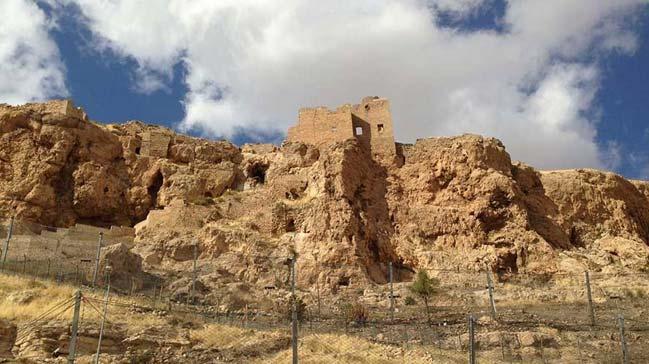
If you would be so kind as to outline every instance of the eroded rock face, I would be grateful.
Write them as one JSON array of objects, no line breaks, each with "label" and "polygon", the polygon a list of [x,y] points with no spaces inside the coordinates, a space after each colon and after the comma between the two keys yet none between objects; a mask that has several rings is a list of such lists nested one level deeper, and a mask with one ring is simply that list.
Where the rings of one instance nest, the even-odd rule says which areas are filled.
[{"label": "eroded rock face", "polygon": [[649,204],[645,195],[631,182],[615,174],[592,170],[549,171],[542,173],[542,180],[548,196],[557,207],[559,211],[559,221],[569,234],[572,246],[584,246],[606,235],[625,238],[645,243],[649,242]]},{"label": "eroded rock face", "polygon": [[107,279],[110,279],[110,284],[117,289],[128,292],[132,289],[137,290],[142,288],[144,275],[142,268],[142,257],[130,251],[129,247],[122,243],[119,243],[102,248],[99,263],[100,269],[98,273],[98,282],[103,285]]},{"label": "eroded rock face", "polygon": [[[119,254],[142,256],[142,270],[174,272],[171,287],[181,295],[187,293],[194,256],[198,259],[200,298],[220,297],[223,292],[237,293],[236,305],[243,305],[255,289],[282,289],[288,285],[287,257],[298,255],[300,284],[306,287],[318,286],[327,291],[386,282],[388,262],[393,262],[396,280],[408,280],[416,269],[490,269],[501,274],[521,272],[555,272],[567,269],[598,268],[610,262],[615,269],[645,270],[649,237],[649,182],[631,181],[610,173],[588,170],[540,172],[522,163],[513,162],[500,141],[473,135],[418,140],[414,145],[398,145],[399,156],[394,164],[378,162],[354,139],[319,148],[298,142],[285,143],[280,147],[269,145],[245,145],[240,149],[227,142],[214,142],[179,135],[167,129],[133,122],[122,125],[100,126],[82,119],[52,113],[37,105],[19,107],[0,106],[0,181],[0,212],[6,215],[13,210],[22,218],[49,224],[68,225],[75,222],[136,224],[136,249],[120,248]],[[584,264],[582,268],[566,263],[566,259]],[[579,251],[579,259],[567,256]]]},{"label": "eroded rock face", "polygon": [[[389,196],[391,215],[398,233],[394,243],[405,263],[412,267],[459,267],[463,269],[481,269],[487,266],[498,271],[517,272],[522,265],[528,269],[535,266],[535,260],[543,256],[552,254],[551,244],[543,236],[561,236],[560,229],[549,220],[544,229],[538,227],[538,216],[552,216],[543,204],[543,189],[534,170],[522,165],[513,165],[503,145],[498,140],[469,135],[452,138],[434,138],[421,140],[406,151],[405,164],[391,176],[393,187]],[[566,242],[559,237],[553,244],[566,247]]]},{"label": "eroded rock face", "polygon": [[100,225],[131,225],[146,218],[151,209],[163,207],[176,198],[192,201],[201,201],[218,196],[234,184],[241,156],[238,148],[227,142],[214,142],[178,135],[167,129],[133,122],[122,125],[104,126],[82,119],[82,114],[64,114],[46,104],[29,104],[16,107],[0,104],[0,192],[3,202],[0,206],[0,213],[53,226],[70,226],[79,221]]}]

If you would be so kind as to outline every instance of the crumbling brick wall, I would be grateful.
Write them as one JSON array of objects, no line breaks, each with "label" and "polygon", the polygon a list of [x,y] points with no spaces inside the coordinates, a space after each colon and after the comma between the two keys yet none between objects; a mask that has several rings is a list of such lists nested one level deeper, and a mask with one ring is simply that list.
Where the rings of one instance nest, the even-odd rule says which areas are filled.
[{"label": "crumbling brick wall", "polygon": [[155,157],[160,158],[166,158],[168,154],[168,150],[171,139],[170,136],[160,132],[146,132],[142,134],[142,141],[140,153],[143,156]]},{"label": "crumbling brick wall", "polygon": [[388,156],[394,156],[396,152],[392,120],[389,102],[387,99],[375,97],[365,97],[359,105],[354,105],[352,111],[355,117],[355,120],[359,120],[359,126],[363,126],[363,131],[362,136],[358,135],[359,139],[368,141],[373,155]]},{"label": "crumbling brick wall", "polygon": [[51,100],[44,104],[42,113],[56,113],[83,120],[87,120],[87,116],[84,110],[79,107],[75,107],[75,106],[72,100],[66,99],[68,100]]},{"label": "crumbling brick wall", "polygon": [[338,141],[342,141],[354,137],[352,125],[351,105],[343,105],[334,111],[330,110],[325,107],[309,108],[299,109],[298,125],[289,128],[288,132],[287,141],[300,141],[318,146],[330,144]]},{"label": "crumbling brick wall", "polygon": [[357,139],[371,150],[374,156],[393,158],[396,154],[389,100],[376,97],[365,97],[360,104],[354,105],[346,104],[339,107],[334,111],[330,110],[325,107],[309,108],[304,108],[299,111],[298,124],[288,129],[287,141],[308,143],[318,146],[328,145],[338,141],[342,141],[353,138]]}]

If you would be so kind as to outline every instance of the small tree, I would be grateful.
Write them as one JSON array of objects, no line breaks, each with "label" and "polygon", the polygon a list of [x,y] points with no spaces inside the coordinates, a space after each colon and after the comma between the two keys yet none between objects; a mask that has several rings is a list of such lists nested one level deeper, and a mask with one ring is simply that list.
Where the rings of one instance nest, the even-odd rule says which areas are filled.
[{"label": "small tree", "polygon": [[426,309],[427,317],[429,324],[431,321],[430,314],[429,301],[431,297],[435,294],[439,285],[439,281],[435,278],[431,278],[425,270],[418,270],[415,280],[410,287],[410,290],[421,298],[424,302]]}]

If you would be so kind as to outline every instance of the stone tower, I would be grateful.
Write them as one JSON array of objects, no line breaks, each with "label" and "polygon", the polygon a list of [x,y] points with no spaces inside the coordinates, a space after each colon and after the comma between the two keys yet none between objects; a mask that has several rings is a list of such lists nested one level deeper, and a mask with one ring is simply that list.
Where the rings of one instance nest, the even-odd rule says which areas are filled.
[{"label": "stone tower", "polygon": [[388,99],[375,97],[364,97],[360,104],[353,105],[349,104],[342,105],[335,110],[330,110],[326,107],[306,108],[299,109],[298,124],[288,129],[287,141],[299,141],[319,146],[323,146],[353,138],[357,139],[370,150],[373,156],[382,159],[393,159],[396,155],[396,151],[390,107]]}]

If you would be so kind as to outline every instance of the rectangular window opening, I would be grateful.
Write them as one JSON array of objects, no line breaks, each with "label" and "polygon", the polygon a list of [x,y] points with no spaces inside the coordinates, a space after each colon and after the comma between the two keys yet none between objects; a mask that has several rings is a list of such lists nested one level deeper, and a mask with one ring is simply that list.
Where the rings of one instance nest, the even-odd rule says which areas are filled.
[{"label": "rectangular window opening", "polygon": [[379,124],[377,125],[378,133],[382,133],[384,129],[384,124]]},{"label": "rectangular window opening", "polygon": [[356,127],[355,130],[355,135],[359,136],[362,135],[363,135],[363,131],[362,127]]}]

